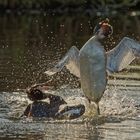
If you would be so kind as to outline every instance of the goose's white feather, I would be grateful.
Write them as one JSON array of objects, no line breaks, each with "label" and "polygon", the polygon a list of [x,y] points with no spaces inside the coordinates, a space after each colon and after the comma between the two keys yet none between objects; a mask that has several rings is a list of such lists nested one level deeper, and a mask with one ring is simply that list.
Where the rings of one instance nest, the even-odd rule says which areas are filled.
[{"label": "goose's white feather", "polygon": [[107,70],[110,72],[118,72],[127,67],[136,57],[140,57],[140,44],[136,41],[127,37],[124,37],[120,42],[115,48],[108,52],[107,53]]},{"label": "goose's white feather", "polygon": [[65,65],[66,67],[70,72],[71,73],[78,77],[80,77],[79,66],[79,50],[74,46],[70,48],[70,49],[66,54],[57,64],[58,65],[56,65],[51,69],[47,70],[45,73],[49,75],[52,75],[62,70]]}]

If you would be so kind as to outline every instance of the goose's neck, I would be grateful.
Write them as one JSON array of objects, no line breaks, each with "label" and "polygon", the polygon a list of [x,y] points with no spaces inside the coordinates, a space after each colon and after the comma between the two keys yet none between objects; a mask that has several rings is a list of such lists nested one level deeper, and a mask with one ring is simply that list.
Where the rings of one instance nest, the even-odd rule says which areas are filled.
[{"label": "goose's neck", "polygon": [[101,38],[100,40],[99,37],[96,35],[95,35],[89,39],[95,42],[101,42]]},{"label": "goose's neck", "polygon": [[103,48],[105,47],[102,45],[102,41],[104,41],[97,36],[95,35],[90,38],[90,42],[91,42],[97,46]]},{"label": "goose's neck", "polygon": [[95,41],[99,41],[100,43],[101,39],[98,37],[100,36],[94,35],[93,38]]}]

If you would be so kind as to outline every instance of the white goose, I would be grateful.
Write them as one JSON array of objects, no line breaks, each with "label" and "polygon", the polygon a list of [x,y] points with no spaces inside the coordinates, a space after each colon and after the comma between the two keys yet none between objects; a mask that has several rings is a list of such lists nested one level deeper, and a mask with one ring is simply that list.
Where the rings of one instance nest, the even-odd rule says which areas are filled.
[{"label": "white goose", "polygon": [[109,74],[114,72],[118,72],[120,71],[129,65],[136,57],[140,57],[140,44],[134,40],[127,37],[124,37],[116,47],[110,51],[106,53],[104,47],[101,45],[100,40],[111,35],[113,31],[112,26],[108,23],[109,21],[108,20],[104,20],[97,25],[94,30],[94,36],[89,39],[80,50],[80,51],[74,46],[70,48],[70,49],[62,59],[51,69],[46,71],[45,73],[49,75],[52,75],[62,70],[62,69],[65,65],[66,67],[71,73],[80,78],[81,83],[81,87],[86,97],[91,101],[95,102],[97,104],[97,108],[99,115],[100,113],[99,106],[99,102],[106,88],[107,82],[107,73]]}]

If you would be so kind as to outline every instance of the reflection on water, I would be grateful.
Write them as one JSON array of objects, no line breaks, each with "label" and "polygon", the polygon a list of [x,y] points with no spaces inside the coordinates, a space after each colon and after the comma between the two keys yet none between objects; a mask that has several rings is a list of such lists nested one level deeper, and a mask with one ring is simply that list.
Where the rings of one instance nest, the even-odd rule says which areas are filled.
[{"label": "reflection on water", "polygon": [[[24,92],[17,92],[17,89],[25,88],[30,85],[51,79],[58,90],[53,91],[54,94],[61,95],[65,100],[73,96],[82,100],[81,96],[82,92],[79,87],[78,79],[70,74],[64,69],[63,71],[52,77],[48,77],[42,73],[48,68],[53,66],[73,44],[81,48],[84,43],[92,34],[95,23],[100,19],[96,17],[93,18],[80,16],[70,17],[60,16],[60,17],[41,15],[31,15],[17,16],[9,15],[5,16],[0,16],[0,25],[1,29],[0,36],[0,84],[1,82],[0,91],[0,139],[7,140],[24,139],[31,140],[64,139],[71,139],[80,140],[89,139],[93,140],[102,139],[106,140],[110,139],[114,140],[119,139],[123,140],[130,139],[140,139],[140,87],[140,61],[136,60],[128,69],[118,74],[111,75],[108,84],[107,89],[100,103],[102,115],[95,121],[94,119],[90,121],[82,117],[76,120],[67,121],[69,120],[55,121],[53,120],[37,121],[18,119],[29,102]],[[117,15],[111,18],[111,22],[114,27],[114,32],[113,37],[104,42],[107,51],[117,44],[123,36],[129,36],[140,41],[139,35],[140,37],[139,17],[135,17],[123,15]]]}]

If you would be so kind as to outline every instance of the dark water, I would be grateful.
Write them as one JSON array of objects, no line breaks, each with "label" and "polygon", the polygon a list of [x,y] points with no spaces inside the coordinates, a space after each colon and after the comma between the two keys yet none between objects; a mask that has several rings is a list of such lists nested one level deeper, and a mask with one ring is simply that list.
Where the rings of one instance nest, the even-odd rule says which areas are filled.
[{"label": "dark water", "polygon": [[[32,15],[20,16],[8,15],[6,16],[0,16],[0,25],[1,29],[0,36],[0,80],[1,85],[0,87],[0,91],[9,91],[14,90],[18,88],[25,88],[30,85],[36,83],[43,82],[50,79],[42,73],[49,67],[53,66],[63,55],[72,45],[76,45],[80,49],[85,42],[92,36],[94,25],[102,18],[96,17],[91,18],[83,16],[74,16],[70,17],[66,16],[58,16]],[[106,41],[106,50],[110,49],[116,45],[119,42],[123,36],[129,36],[138,40],[140,40],[140,29],[139,24],[140,20],[138,16],[137,17],[121,15],[121,16],[118,15],[110,18],[111,22],[114,28],[114,33],[112,37]],[[61,84],[67,81],[65,78]]]},{"label": "dark water", "polygon": [[[78,80],[64,69],[62,72],[52,77],[51,78],[42,73],[48,68],[53,66],[67,51],[72,45],[76,45],[80,49],[85,42],[92,36],[94,26],[102,17],[86,17],[81,15],[79,16],[29,15],[16,16],[12,15],[7,15],[3,16],[0,16],[0,29],[1,27],[0,35],[0,139],[5,140],[16,140],[20,139],[33,140],[46,140],[50,139],[54,140],[56,139],[67,140],[71,139],[76,140],[85,140],[83,139],[96,140],[100,139],[109,140],[136,140],[140,139],[140,87],[140,60],[135,60],[128,69],[110,78],[107,90],[100,104],[101,106],[101,118],[93,122],[91,121],[88,122],[81,119],[70,121],[65,120],[60,122],[54,121],[28,121],[18,119],[29,102],[25,93],[17,91],[17,89],[23,89],[33,84],[47,81],[51,79],[58,88],[54,93],[62,96],[67,99],[68,97],[75,96],[79,98],[82,93],[79,87]],[[132,16],[135,14],[123,15],[118,15],[110,16],[110,21],[114,28],[114,32],[113,36],[105,41],[104,43],[106,50],[110,50],[112,48],[120,41],[122,37],[127,36],[136,39],[140,42],[140,16]]]}]

